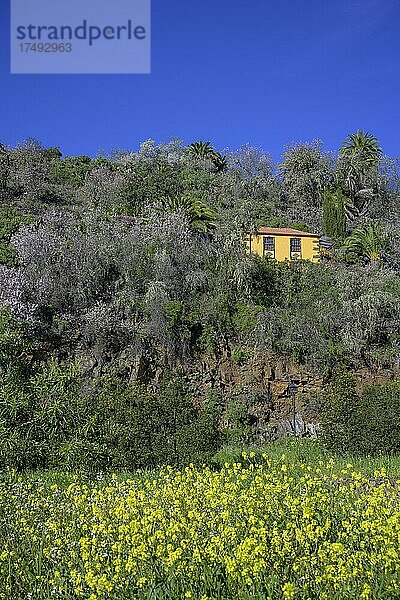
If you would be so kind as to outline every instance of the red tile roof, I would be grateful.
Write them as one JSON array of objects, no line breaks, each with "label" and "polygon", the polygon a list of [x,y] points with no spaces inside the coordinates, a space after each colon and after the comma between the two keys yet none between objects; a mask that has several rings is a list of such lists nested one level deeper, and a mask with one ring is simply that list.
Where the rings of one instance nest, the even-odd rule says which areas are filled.
[{"label": "red tile roof", "polygon": [[316,234],[312,233],[289,228],[279,228],[259,227],[257,230],[257,234],[262,235],[282,235],[300,237],[312,237],[316,238],[320,237]]}]

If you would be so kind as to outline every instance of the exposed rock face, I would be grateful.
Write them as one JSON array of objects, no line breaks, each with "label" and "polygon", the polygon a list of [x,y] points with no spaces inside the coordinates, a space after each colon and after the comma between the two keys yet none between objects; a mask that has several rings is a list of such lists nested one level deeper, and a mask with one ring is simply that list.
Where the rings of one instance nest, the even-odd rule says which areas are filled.
[{"label": "exposed rock face", "polygon": [[291,362],[270,353],[256,353],[248,355],[243,360],[239,360],[226,351],[220,359],[204,357],[201,363],[201,369],[195,374],[200,387],[216,391],[226,397],[245,402],[252,426],[253,434],[261,441],[282,437],[294,431],[293,420],[293,400],[288,391],[289,377],[298,384],[295,407],[295,427],[296,435],[316,435],[318,427],[318,409],[316,403],[316,395],[322,389],[323,379]]},{"label": "exposed rock face", "polygon": [[[307,367],[299,365],[289,359],[267,352],[246,352],[245,357],[239,360],[229,350],[222,353],[220,358],[205,356],[197,366],[198,370],[190,373],[190,379],[195,381],[195,388],[202,390],[213,390],[227,398],[235,398],[244,402],[251,420],[253,433],[261,442],[291,434],[307,436],[316,436],[319,428],[318,396],[322,391],[325,382],[322,374],[317,374]],[[365,367],[354,366],[353,372],[359,388],[369,383],[385,383],[400,376],[398,369],[374,371]],[[289,378],[298,384],[295,401],[295,417],[293,420],[293,398],[288,391]]]},{"label": "exposed rock face", "polygon": [[[317,435],[319,427],[318,396],[322,391],[325,382],[323,376],[284,357],[268,352],[252,349],[241,349],[237,352],[230,348],[224,348],[217,354],[205,354],[191,360],[180,367],[191,388],[194,398],[200,401],[206,393],[215,392],[227,407],[230,401],[242,407],[251,426],[252,434],[261,442],[291,434],[310,436]],[[106,363],[122,365],[127,378],[132,385],[136,382],[154,387],[160,380],[166,368],[171,368],[171,364],[167,362],[162,347],[159,352],[126,353],[116,361],[111,359]],[[391,380],[400,378],[400,368],[381,370],[376,370],[355,364],[352,370],[359,388],[369,383],[385,383]],[[101,365],[95,356],[92,369],[87,365],[94,375],[101,375],[107,368],[105,363]],[[295,400],[295,415],[293,415],[293,397],[287,392],[290,379],[298,385]],[[225,427],[228,417],[220,424]]]}]

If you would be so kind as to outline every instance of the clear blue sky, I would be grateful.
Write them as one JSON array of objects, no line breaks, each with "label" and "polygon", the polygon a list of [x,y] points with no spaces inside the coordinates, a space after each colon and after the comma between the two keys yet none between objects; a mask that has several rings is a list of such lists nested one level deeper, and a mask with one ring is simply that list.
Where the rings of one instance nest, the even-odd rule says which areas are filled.
[{"label": "clear blue sky", "polygon": [[38,139],[47,146],[59,146],[64,154],[93,154],[115,148],[136,149],[141,140],[151,138],[161,142],[177,136],[189,143],[197,139],[211,140],[218,149],[236,148],[245,143],[264,148],[278,158],[285,143],[322,138],[327,149],[337,149],[348,133],[362,127],[378,136],[385,153],[400,155],[400,0],[168,0],[152,0],[152,75],[9,75],[9,0],[0,0],[0,141],[11,146],[29,136]]}]

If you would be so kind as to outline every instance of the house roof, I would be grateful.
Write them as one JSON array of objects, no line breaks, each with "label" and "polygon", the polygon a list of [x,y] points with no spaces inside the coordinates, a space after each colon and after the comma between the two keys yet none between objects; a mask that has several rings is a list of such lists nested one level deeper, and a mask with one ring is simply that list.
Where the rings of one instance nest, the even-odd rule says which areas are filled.
[{"label": "house roof", "polygon": [[320,237],[317,234],[298,230],[289,228],[279,228],[259,227],[257,230],[257,234],[262,235],[281,235],[301,237],[311,237],[316,238]]}]

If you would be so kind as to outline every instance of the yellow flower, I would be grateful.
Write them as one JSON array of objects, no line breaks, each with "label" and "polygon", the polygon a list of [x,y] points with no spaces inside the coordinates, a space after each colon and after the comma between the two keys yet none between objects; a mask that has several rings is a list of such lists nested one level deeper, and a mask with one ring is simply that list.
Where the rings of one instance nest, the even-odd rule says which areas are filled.
[{"label": "yellow flower", "polygon": [[295,586],[291,583],[285,583],[282,588],[283,593],[283,597],[288,600],[292,600],[295,596]]}]

